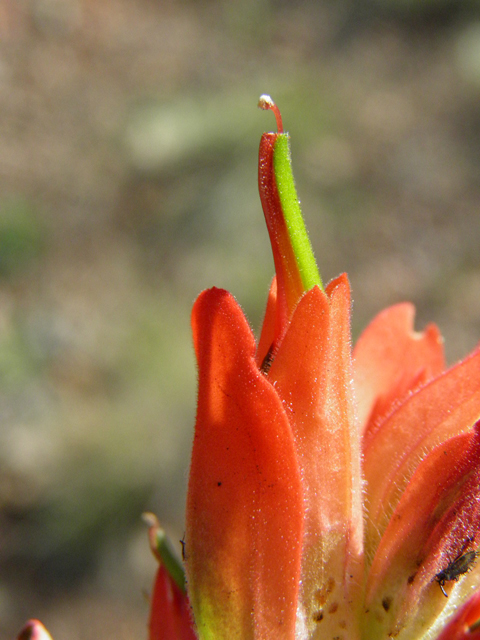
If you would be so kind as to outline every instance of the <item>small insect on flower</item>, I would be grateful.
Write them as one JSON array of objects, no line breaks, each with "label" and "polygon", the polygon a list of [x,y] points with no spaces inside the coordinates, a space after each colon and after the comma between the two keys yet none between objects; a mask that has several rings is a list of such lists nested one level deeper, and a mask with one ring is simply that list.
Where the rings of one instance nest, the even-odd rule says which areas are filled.
[{"label": "small insect on flower", "polygon": [[275,356],[274,350],[274,344],[273,342],[264,358],[261,366],[260,369],[264,375],[267,375],[272,364]]},{"label": "small insect on flower", "polygon": [[454,580],[457,581],[460,576],[468,572],[473,566],[476,559],[480,554],[478,551],[470,551],[462,555],[461,555],[451,562],[450,562],[446,568],[438,573],[435,577],[435,579],[439,584],[443,594],[447,597],[449,597],[444,588],[445,582]]}]

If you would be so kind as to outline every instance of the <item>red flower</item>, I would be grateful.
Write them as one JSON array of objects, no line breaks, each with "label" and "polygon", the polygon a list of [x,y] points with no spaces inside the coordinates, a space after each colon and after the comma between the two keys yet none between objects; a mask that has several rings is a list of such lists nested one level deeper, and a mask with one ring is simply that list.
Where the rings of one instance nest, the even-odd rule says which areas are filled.
[{"label": "red flower", "polygon": [[[340,276],[323,291],[303,225],[289,169],[287,140],[276,110],[280,134],[265,134],[260,145],[259,185],[273,251],[277,276],[271,290],[259,346],[239,306],[230,294],[217,288],[202,292],[194,306],[192,324],[199,371],[198,409],[188,494],[186,543],[188,590],[199,638],[252,638],[339,638],[438,637],[449,622],[459,628],[453,617],[456,604],[467,601],[472,589],[479,583],[480,569],[474,568],[480,528],[480,429],[474,425],[480,417],[480,351],[446,372],[440,332],[432,325],[422,334],[413,333],[413,308],[405,303],[386,310],[375,319],[358,341],[352,362],[350,339],[350,294],[347,276]],[[470,606],[466,615],[470,624],[479,608]],[[272,102],[263,96],[262,107],[276,109]]]},{"label": "red flower", "polygon": [[405,303],[384,310],[365,330],[352,353],[350,338],[350,286],[344,274],[323,289],[299,209],[290,168],[287,136],[283,133],[280,113],[268,96],[261,97],[261,106],[275,111],[279,133],[264,134],[260,145],[259,186],[276,268],[258,344],[240,307],[229,292],[214,288],[201,293],[193,308],[192,327],[199,372],[197,416],[188,489],[185,550],[188,599],[182,572],[165,543],[164,536],[155,521],[150,528],[151,546],[160,563],[152,599],[149,640],[191,640],[197,634],[201,640],[306,640],[327,639],[480,640],[480,562],[476,565],[480,536],[480,349],[446,371],[441,336],[433,325],[420,334],[413,331],[414,307]]}]

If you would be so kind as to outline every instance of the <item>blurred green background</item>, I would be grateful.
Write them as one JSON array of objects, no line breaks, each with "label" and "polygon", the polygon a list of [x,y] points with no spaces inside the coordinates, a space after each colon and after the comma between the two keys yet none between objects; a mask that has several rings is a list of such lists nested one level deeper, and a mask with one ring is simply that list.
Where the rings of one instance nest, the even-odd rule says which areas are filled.
[{"label": "blurred green background", "polygon": [[260,93],[270,93],[281,108],[286,129],[290,132],[297,187],[322,274],[326,281],[347,269],[353,285],[355,336],[382,307],[406,299],[416,302],[418,328],[435,319],[444,334],[450,362],[472,349],[480,337],[480,2],[472,0],[245,0],[177,1],[147,0],[0,0],[0,637],[12,637],[28,616],[40,617],[57,640],[146,637],[147,597],[155,568],[140,515],[146,509],[156,512],[175,541],[182,537],[185,490],[195,408],[196,381],[189,326],[191,303],[201,289],[214,285],[231,289],[258,330],[273,267],[256,187],[258,141],[262,132],[274,128],[274,117],[255,108]]}]

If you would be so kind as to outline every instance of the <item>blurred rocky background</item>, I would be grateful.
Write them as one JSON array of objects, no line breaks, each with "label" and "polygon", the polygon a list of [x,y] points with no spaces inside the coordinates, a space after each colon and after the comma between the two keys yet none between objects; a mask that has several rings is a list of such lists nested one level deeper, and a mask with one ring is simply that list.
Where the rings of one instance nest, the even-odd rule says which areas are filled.
[{"label": "blurred rocky background", "polygon": [[255,108],[260,93],[270,93],[279,104],[290,135],[297,186],[324,280],[348,269],[354,294],[354,336],[382,307],[408,298],[416,303],[418,329],[433,319],[441,326],[450,362],[463,356],[480,338],[480,2],[472,0],[242,0],[0,0],[0,637],[11,639],[27,617],[40,617],[57,640],[146,637],[148,594],[155,569],[140,516],[145,508],[156,512],[176,542],[183,534],[183,511],[196,388],[189,324],[190,305],[199,291],[214,284],[232,290],[258,330],[273,267],[256,187],[258,141],[262,131],[274,128],[274,117]]}]

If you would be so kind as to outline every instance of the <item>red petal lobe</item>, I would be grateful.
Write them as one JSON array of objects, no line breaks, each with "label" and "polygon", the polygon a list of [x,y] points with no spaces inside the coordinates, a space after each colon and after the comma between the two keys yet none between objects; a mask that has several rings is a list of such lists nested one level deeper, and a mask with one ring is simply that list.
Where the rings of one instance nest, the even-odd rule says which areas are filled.
[{"label": "red petal lobe", "polygon": [[436,326],[430,324],[423,333],[416,333],[413,328],[415,309],[410,303],[403,303],[388,308],[379,313],[363,332],[358,340],[353,352],[356,394],[358,405],[358,417],[363,429],[375,423],[379,417],[386,414],[395,402],[406,396],[408,392],[441,373],[445,367],[443,341]]}]

